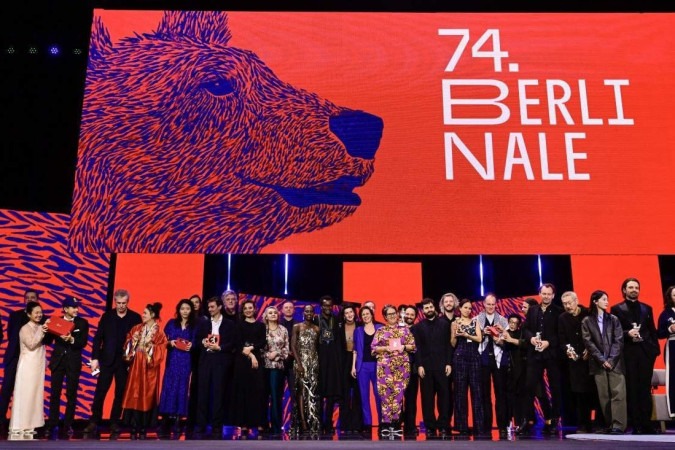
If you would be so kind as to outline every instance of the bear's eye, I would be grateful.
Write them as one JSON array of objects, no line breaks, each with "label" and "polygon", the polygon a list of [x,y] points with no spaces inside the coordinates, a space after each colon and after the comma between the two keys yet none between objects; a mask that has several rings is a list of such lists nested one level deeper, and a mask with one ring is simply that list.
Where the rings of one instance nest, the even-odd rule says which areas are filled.
[{"label": "bear's eye", "polygon": [[215,96],[225,96],[232,93],[234,91],[234,87],[233,82],[227,79],[222,78],[217,80],[202,83],[200,87],[204,88],[210,93]]}]

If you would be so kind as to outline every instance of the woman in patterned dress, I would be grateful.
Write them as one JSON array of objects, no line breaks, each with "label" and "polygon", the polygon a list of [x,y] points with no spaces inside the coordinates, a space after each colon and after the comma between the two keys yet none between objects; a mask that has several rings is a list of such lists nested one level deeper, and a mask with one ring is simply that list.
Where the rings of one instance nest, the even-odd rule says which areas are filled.
[{"label": "woman in patterned dress", "polygon": [[123,402],[125,420],[131,425],[131,439],[146,439],[146,429],[153,421],[159,401],[159,387],[160,367],[165,358],[168,342],[166,336],[160,327],[159,316],[162,305],[157,303],[147,305],[142,314],[142,323],[134,326],[128,333],[125,345],[125,358],[130,364]]},{"label": "woman in patterned dress", "polygon": [[292,432],[296,437],[299,433],[318,435],[320,426],[318,388],[318,372],[319,368],[318,355],[318,348],[319,328],[314,322],[314,311],[312,305],[306,305],[303,310],[303,322],[293,326],[291,345],[292,351],[295,358],[294,364],[295,376],[296,402],[293,406]]},{"label": "woman in patterned dress", "polygon": [[[195,336],[197,317],[193,311],[193,303],[187,299],[182,299],[177,304],[175,317],[167,322],[164,332],[168,340],[168,353],[159,406],[159,412],[162,417],[162,426],[159,434],[165,438],[170,432],[172,425],[177,425],[181,417],[188,417],[188,393],[192,364],[190,352]],[[189,342],[185,348],[180,344],[180,340]]]},{"label": "woman in patterned dress", "polygon": [[400,419],[405,389],[410,378],[409,353],[415,352],[416,348],[413,336],[407,327],[399,326],[399,318],[397,310],[394,306],[387,305],[383,308],[382,313],[386,320],[386,324],[375,332],[371,346],[371,350],[377,359],[377,389],[381,399],[382,409],[382,419],[381,430],[389,429],[389,433],[400,432]]},{"label": "woman in patterned dress", "polygon": [[269,306],[265,311],[263,315],[263,321],[266,326],[266,339],[267,343],[264,354],[264,362],[270,400],[270,405],[269,416],[271,424],[271,434],[276,435],[281,434],[281,428],[283,424],[283,413],[282,408],[284,388],[284,363],[289,353],[289,344],[288,333],[285,327],[279,325],[279,312],[275,306]]},{"label": "woman in patterned dress", "polygon": [[455,426],[461,436],[468,436],[469,432],[468,425],[468,392],[470,387],[473,415],[474,433],[482,436],[484,418],[481,386],[480,363],[478,350],[479,344],[482,340],[482,333],[480,328],[477,324],[476,318],[471,318],[472,306],[471,301],[467,299],[462,299],[459,304],[460,316],[451,324],[451,343],[455,348],[453,360],[453,372],[455,379]]}]

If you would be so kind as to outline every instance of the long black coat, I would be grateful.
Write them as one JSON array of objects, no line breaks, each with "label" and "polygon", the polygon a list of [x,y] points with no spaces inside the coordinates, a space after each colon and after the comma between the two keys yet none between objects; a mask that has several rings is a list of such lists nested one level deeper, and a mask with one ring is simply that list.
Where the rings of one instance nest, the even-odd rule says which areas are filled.
[{"label": "long black coat", "polygon": [[[592,392],[594,387],[594,382],[589,373],[589,361],[583,359],[582,355],[585,349],[581,328],[582,320],[589,315],[588,309],[580,306],[580,312],[576,317],[566,311],[559,316],[558,331],[558,342],[560,354],[565,355],[570,379],[571,391],[577,393]],[[566,357],[567,348],[567,344],[571,344],[579,358],[575,361]]]}]

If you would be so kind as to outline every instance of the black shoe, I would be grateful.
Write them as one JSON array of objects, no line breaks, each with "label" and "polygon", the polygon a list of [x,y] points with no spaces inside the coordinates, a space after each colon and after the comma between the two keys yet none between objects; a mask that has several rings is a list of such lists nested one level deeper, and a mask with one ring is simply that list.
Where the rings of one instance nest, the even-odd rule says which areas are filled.
[{"label": "black shoe", "polygon": [[[138,433],[136,429],[132,428],[130,434],[130,440],[137,440],[139,437]],[[111,441],[112,439],[112,431],[111,433]]]},{"label": "black shoe", "polygon": [[517,432],[516,430],[516,435],[521,436],[527,436],[531,434],[533,426],[533,423],[526,421],[524,421],[518,428]]},{"label": "black shoe", "polygon": [[437,435],[437,430],[433,428],[429,428],[426,430],[426,434],[427,438],[432,437],[436,437]]},{"label": "black shoe", "polygon": [[90,422],[83,430],[84,437],[85,439],[90,438],[95,438],[97,434],[98,428],[96,423]]},{"label": "black shoe", "polygon": [[64,426],[61,430],[59,428],[58,439],[63,440],[68,440],[73,436],[74,432],[72,428],[72,427],[67,426],[69,427]]},{"label": "black shoe", "polygon": [[557,423],[554,422],[549,424],[545,424],[542,430],[542,434],[545,435],[552,436],[557,434]]},{"label": "black shoe", "polygon": [[501,439],[505,439],[508,437],[508,433],[507,429],[503,428],[502,428],[500,429],[499,430],[499,438]]},{"label": "black shoe", "polygon": [[615,435],[623,435],[624,433],[621,429],[617,428],[611,428],[608,434]]},{"label": "black shoe", "polygon": [[646,427],[642,428],[642,434],[649,435],[653,435],[658,434],[656,430],[652,427]]}]

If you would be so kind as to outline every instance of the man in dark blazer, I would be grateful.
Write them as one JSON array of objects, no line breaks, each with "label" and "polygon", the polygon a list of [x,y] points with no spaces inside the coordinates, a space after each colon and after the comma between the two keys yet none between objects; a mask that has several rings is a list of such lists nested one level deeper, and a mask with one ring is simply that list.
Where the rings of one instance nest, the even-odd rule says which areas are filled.
[{"label": "man in dark blazer", "polygon": [[218,297],[212,297],[207,302],[207,310],[211,320],[201,321],[196,332],[196,340],[201,353],[199,359],[198,400],[196,425],[194,431],[194,439],[200,439],[206,427],[210,404],[212,408],[212,438],[217,439],[222,438],[226,409],[226,388],[232,385],[231,370],[234,359],[234,336],[235,322],[223,317],[223,300]]},{"label": "man in dark blazer", "polygon": [[[532,406],[537,387],[543,380],[544,370],[546,370],[551,393],[551,417],[545,417],[544,434],[553,434],[557,432],[557,423],[560,416],[561,406],[560,371],[558,356],[558,318],[563,311],[560,307],[554,304],[555,288],[551,283],[541,285],[539,292],[541,299],[541,305],[530,306],[523,328],[523,336],[530,345],[528,350],[526,382],[527,404]],[[528,422],[521,431],[521,434],[528,434],[534,422],[534,407],[528,410]]]},{"label": "man in dark blazer", "polygon": [[123,358],[123,348],[127,335],[131,328],[141,322],[141,315],[127,308],[130,299],[129,292],[123,289],[117,289],[113,295],[115,309],[107,311],[102,315],[93,341],[91,367],[92,372],[100,369],[91,409],[91,415],[89,423],[84,431],[87,437],[93,437],[92,434],[96,433],[98,424],[102,418],[104,401],[114,378],[115,386],[114,398],[110,416],[110,440],[118,439],[120,433],[119,422],[122,411],[122,403],[128,375],[128,367]]},{"label": "man in dark blazer", "polygon": [[623,331],[618,318],[607,312],[608,302],[608,295],[603,291],[596,291],[591,294],[590,311],[589,315],[582,320],[581,329],[583,342],[590,356],[589,363],[589,370],[595,381],[597,388],[600,406],[605,422],[609,427],[607,431],[611,434],[623,434],[625,430],[627,421],[626,386],[624,375],[623,348]]},{"label": "man in dark blazer", "polygon": [[[439,319],[432,298],[425,298],[421,303],[425,319],[411,328],[417,348],[415,359],[416,370],[420,381],[423,418],[427,431],[427,437],[434,437],[437,431],[443,435],[449,433],[448,406],[450,402],[447,378],[451,375],[451,366],[454,348],[450,345],[450,329],[449,322]],[[438,416],[434,413],[437,406]]]},{"label": "man in dark blazer", "polygon": [[622,284],[621,288],[625,301],[611,308],[611,313],[619,318],[624,334],[624,357],[626,361],[626,378],[629,419],[633,427],[633,434],[654,434],[655,430],[651,422],[652,407],[651,390],[651,382],[655,360],[660,352],[652,308],[648,305],[639,301],[640,283],[636,278],[627,278]]},{"label": "man in dark blazer", "polygon": [[[4,366],[4,373],[2,385],[0,392],[0,424],[4,430],[7,428],[8,422],[6,416],[10,401],[13,394],[15,384],[17,367],[20,353],[19,336],[20,329],[28,322],[28,317],[24,309],[14,310],[9,316],[7,331],[7,346],[5,352],[3,364]],[[32,301],[39,302],[39,295],[34,289],[25,290],[24,297],[24,305]]]},{"label": "man in dark blazer", "polygon": [[89,325],[86,320],[78,316],[78,310],[80,302],[77,298],[68,296],[64,300],[62,304],[63,312],[63,319],[73,323],[73,330],[69,333],[58,337],[52,334],[47,334],[44,340],[45,344],[54,344],[49,365],[51,372],[51,391],[49,417],[47,424],[48,430],[46,434],[49,438],[56,438],[54,432],[59,423],[60,402],[64,376],[66,380],[66,397],[67,401],[63,428],[59,430],[59,437],[66,440],[72,433],[72,426],[76,408],[77,394],[82,364],[82,349],[87,345]]}]

